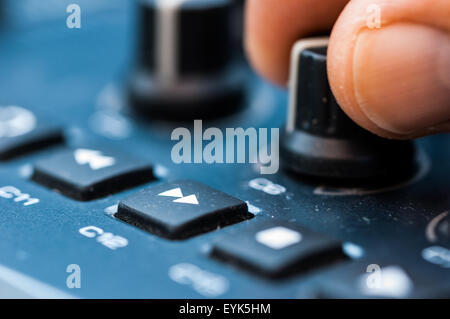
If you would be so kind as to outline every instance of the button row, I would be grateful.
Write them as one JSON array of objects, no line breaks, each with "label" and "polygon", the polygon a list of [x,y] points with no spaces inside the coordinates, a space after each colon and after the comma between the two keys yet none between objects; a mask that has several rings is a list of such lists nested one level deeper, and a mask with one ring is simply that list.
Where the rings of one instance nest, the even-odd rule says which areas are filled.
[{"label": "button row", "polygon": [[[169,183],[158,184],[130,196],[121,201],[115,216],[119,219],[159,236],[170,239],[183,239],[248,219],[254,216],[248,212],[247,204],[243,201],[199,183],[191,181],[178,181]],[[223,236],[214,242],[211,252],[212,257],[234,264],[268,277],[280,277],[295,272],[318,266],[325,260],[330,262],[343,256],[340,243],[317,234],[297,225],[281,222],[253,222],[243,231]],[[152,165],[147,162],[113,150],[82,149],[64,149],[36,163],[32,176],[32,180],[73,199],[84,201],[95,199],[154,180]],[[16,106],[0,107],[0,160],[5,160],[63,141],[62,130],[58,127],[46,124],[29,110]]]},{"label": "button row", "polygon": [[[154,185],[122,200],[114,217],[156,235],[169,239],[183,239],[248,219],[252,217],[245,202],[229,195],[194,181],[182,180]],[[213,257],[240,266],[267,277],[278,277],[320,266],[324,262],[330,263],[343,257],[341,243],[322,236],[295,224],[279,222],[262,223],[255,222],[245,231],[235,234],[226,235],[215,242],[211,251]],[[37,163],[32,178],[36,182],[58,191],[67,196],[80,200],[88,200],[140,184],[153,179],[152,168],[150,164],[110,150],[75,149],[61,151]]]}]

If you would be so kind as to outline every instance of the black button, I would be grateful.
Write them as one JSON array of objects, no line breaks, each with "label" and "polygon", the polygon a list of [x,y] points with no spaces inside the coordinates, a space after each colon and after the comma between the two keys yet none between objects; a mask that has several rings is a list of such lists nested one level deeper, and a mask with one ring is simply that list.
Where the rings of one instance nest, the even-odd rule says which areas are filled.
[{"label": "black button", "polygon": [[18,106],[0,106],[0,160],[7,160],[25,153],[42,148],[57,143],[62,142],[63,138],[61,128],[51,125],[45,123],[29,110]]},{"label": "black button", "polygon": [[260,222],[253,225],[246,229],[226,235],[215,242],[211,251],[212,256],[219,259],[248,269],[261,275],[269,277],[283,277],[299,271],[303,271],[311,269],[327,263],[331,263],[343,257],[342,248],[340,242],[325,237],[295,224],[284,222],[271,222]]},{"label": "black button", "polygon": [[65,195],[78,200],[89,200],[120,191],[146,182],[153,179],[152,168],[150,164],[123,154],[109,150],[81,149],[75,149],[73,150],[65,150],[57,153],[52,156],[41,161],[36,164],[32,178],[35,181],[52,189],[56,189]]},{"label": "black button", "polygon": [[[426,298],[435,294],[439,294],[445,285],[442,285],[436,282],[432,275],[422,276],[423,268],[410,267],[406,267],[393,263],[382,262],[377,260],[375,264],[373,259],[363,259],[342,266],[316,277],[314,285],[315,297],[325,299],[351,299],[374,298]],[[301,298],[307,297],[306,292],[301,290],[312,288],[305,285],[299,292],[298,296]],[[448,283],[444,282],[448,286]]]},{"label": "black button", "polygon": [[182,239],[223,226],[241,221],[250,217],[246,203],[219,191],[193,181],[176,181],[176,182],[159,185],[149,188],[127,198],[120,202],[116,216],[121,219],[140,228],[163,237],[174,239]]},{"label": "black button", "polygon": [[329,270],[314,277],[305,284],[300,286],[295,296],[301,299],[377,299],[406,298],[410,299],[439,298],[450,298],[450,284],[448,280],[443,280],[442,274],[424,271],[423,264],[387,262],[385,257],[381,257],[384,261],[374,260],[373,258],[354,261]]}]

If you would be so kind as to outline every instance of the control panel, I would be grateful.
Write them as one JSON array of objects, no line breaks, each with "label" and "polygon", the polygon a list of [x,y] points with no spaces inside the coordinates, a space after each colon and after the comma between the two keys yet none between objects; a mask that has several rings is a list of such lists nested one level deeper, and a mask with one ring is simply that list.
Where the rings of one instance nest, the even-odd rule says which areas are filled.
[{"label": "control panel", "polygon": [[76,1],[2,1],[0,14],[0,286],[8,297],[69,298],[412,298],[450,297],[450,137],[444,134],[411,141],[386,140],[365,131],[343,114],[329,87],[326,71],[328,38],[299,39],[292,50],[290,90],[273,87],[252,71],[241,46],[243,1],[215,0]]}]

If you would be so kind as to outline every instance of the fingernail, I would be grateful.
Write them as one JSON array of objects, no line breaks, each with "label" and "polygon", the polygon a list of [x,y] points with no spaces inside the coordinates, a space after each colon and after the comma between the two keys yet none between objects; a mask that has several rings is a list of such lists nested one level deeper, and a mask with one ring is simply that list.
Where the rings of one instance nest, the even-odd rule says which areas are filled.
[{"label": "fingernail", "polygon": [[450,35],[445,32],[428,26],[406,23],[392,25],[379,29],[368,29],[361,32],[358,36],[354,52],[353,71],[355,94],[356,100],[362,112],[378,127],[396,134],[405,135],[413,134],[450,121]]}]

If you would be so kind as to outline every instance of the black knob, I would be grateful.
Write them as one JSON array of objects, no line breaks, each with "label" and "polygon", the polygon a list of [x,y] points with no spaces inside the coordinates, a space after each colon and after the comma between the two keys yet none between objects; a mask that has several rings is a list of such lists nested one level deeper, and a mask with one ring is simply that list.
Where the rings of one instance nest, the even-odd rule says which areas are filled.
[{"label": "black knob", "polygon": [[281,155],[284,167],[299,174],[322,178],[346,180],[390,180],[410,176],[416,170],[415,147],[411,141],[398,141],[381,138],[363,129],[353,122],[340,108],[329,86],[327,74],[326,59],[328,38],[317,38],[298,41],[292,50],[289,107],[289,112],[286,128],[281,145]]},{"label": "black knob", "polygon": [[138,34],[137,63],[131,78],[129,94],[132,106],[140,112],[152,115],[161,115],[171,118],[191,118],[200,116],[219,115],[230,111],[239,106],[243,93],[244,75],[234,56],[232,20],[237,8],[235,0],[139,0],[138,5]]},{"label": "black knob", "polygon": [[450,241],[450,212],[447,211],[445,214],[445,218],[439,221],[439,222],[436,228],[437,237],[443,242],[446,241]]}]

